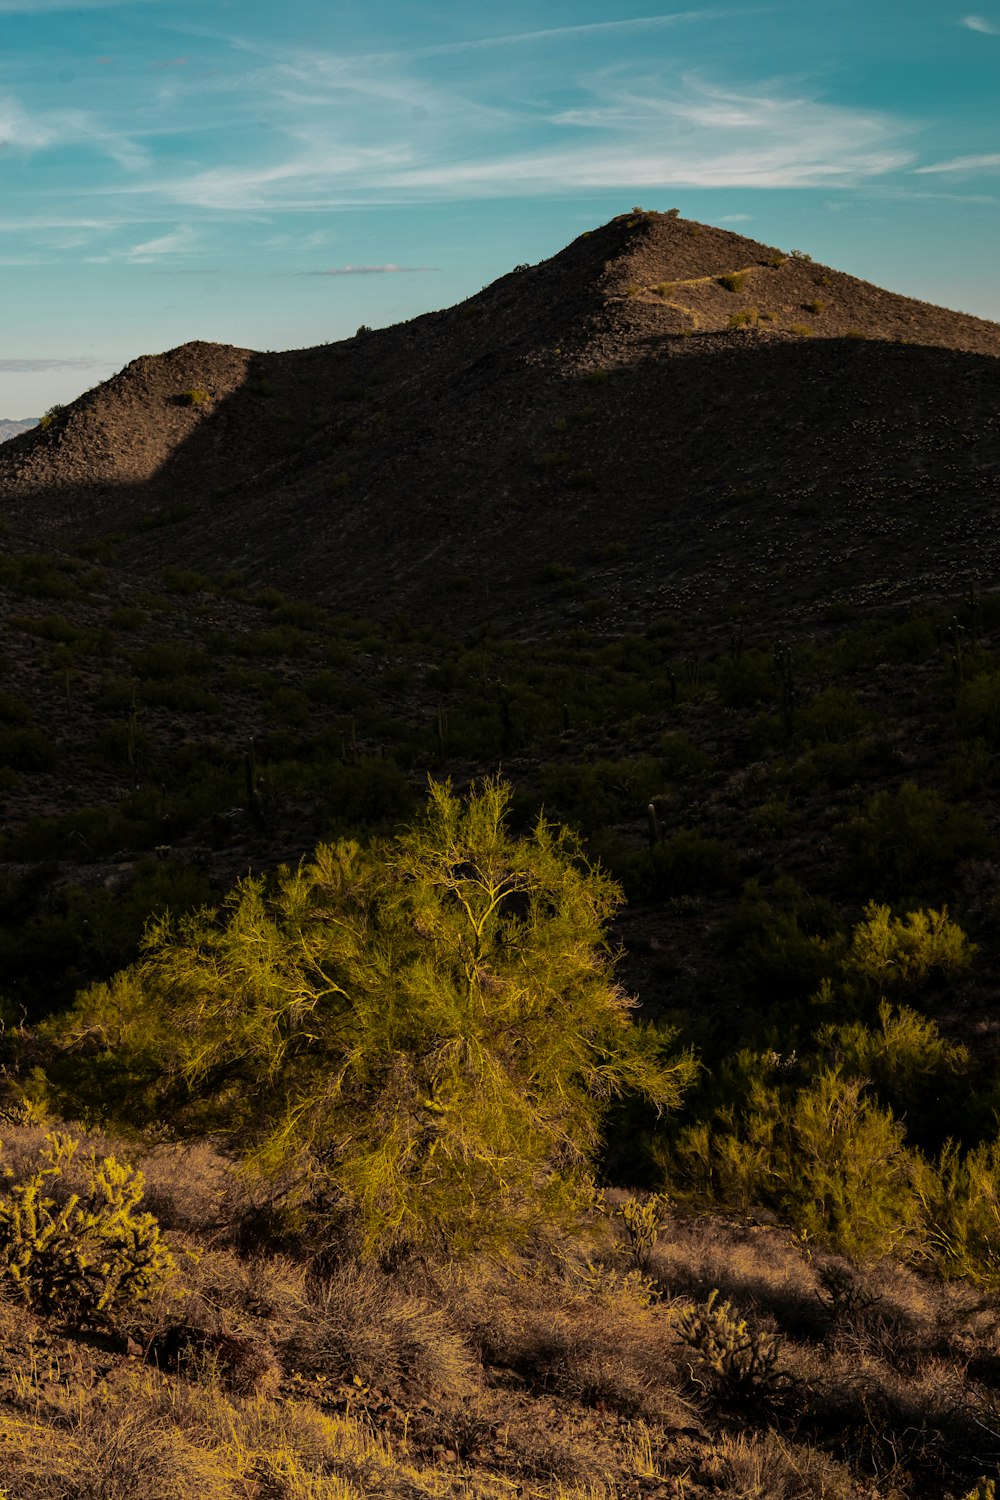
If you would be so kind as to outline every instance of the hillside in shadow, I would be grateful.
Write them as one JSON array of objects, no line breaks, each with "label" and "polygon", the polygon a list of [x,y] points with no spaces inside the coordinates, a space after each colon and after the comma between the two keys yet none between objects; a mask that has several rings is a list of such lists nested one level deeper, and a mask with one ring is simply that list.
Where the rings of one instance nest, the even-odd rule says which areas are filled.
[{"label": "hillside in shadow", "polygon": [[[227,572],[376,614],[419,613],[456,628],[494,618],[526,631],[575,614],[621,626],[658,607],[704,612],[741,603],[777,616],[832,600],[904,600],[990,582],[998,561],[991,519],[1000,468],[997,446],[1000,332],[996,325],[909,300],[738,236],[657,214],[614,220],[537,267],[520,268],[458,307],[318,349],[264,355],[201,342],[137,362],[69,407],[47,428],[4,445],[0,474],[7,524],[19,533],[75,546],[113,542],[112,558],[130,568],[192,567],[219,578]],[[553,575],[567,597],[553,611]]]}]

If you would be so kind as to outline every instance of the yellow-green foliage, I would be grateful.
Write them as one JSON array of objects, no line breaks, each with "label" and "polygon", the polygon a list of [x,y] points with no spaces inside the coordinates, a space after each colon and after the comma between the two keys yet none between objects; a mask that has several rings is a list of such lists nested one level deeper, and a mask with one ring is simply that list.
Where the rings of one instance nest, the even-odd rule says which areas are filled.
[{"label": "yellow-green foliage", "polygon": [[847,964],[848,970],[875,984],[884,992],[916,988],[934,974],[951,977],[967,968],[976,952],[961,928],[948,917],[947,908],[909,912],[904,920],[892,917],[889,906],[870,901],[865,910],[865,920],[855,929]]},{"label": "yellow-green foliage", "polygon": [[72,1193],[60,1203],[51,1194],[75,1156],[79,1143],[66,1134],[49,1133],[38,1170],[23,1180],[13,1180],[7,1168],[8,1185],[0,1197],[0,1279],[35,1311],[58,1313],[67,1318],[105,1320],[125,1304],[141,1302],[159,1287],[174,1266],[153,1216],[137,1211],[143,1195],[143,1176],[110,1156],[99,1160],[94,1153],[82,1163],[85,1186],[84,1194]]},{"label": "yellow-green foliage", "polygon": [[950,1043],[941,1037],[936,1024],[908,1007],[894,1008],[884,999],[878,1008],[879,1028],[870,1028],[855,1022],[823,1026],[817,1034],[817,1041],[822,1053],[831,1053],[852,1077],[873,1082],[883,1096],[889,1099],[900,1113],[905,1113],[911,1104],[917,1104],[920,1091],[927,1089],[932,1078],[956,1072],[968,1062],[968,1051],[963,1045]]},{"label": "yellow-green foliage", "polygon": [[946,1143],[936,1164],[922,1163],[916,1182],[928,1238],[928,1253],[945,1275],[967,1277],[988,1286],[995,1293],[1000,1291],[1000,1138],[980,1144],[963,1155],[953,1141]]},{"label": "yellow-green foliage", "polygon": [[918,1222],[918,1204],[912,1190],[913,1156],[905,1147],[905,1128],[865,1090],[863,1082],[831,1070],[822,1073],[811,1088],[801,1091],[795,1099],[790,1130],[783,1135],[784,1159],[779,1155],[775,1164],[785,1179],[787,1198],[797,1224],[807,1236],[838,1249],[854,1258],[878,1257],[906,1247]]},{"label": "yellow-green foliage", "polygon": [[82,996],[68,1021],[56,1025],[63,1044],[93,1052],[95,1066],[119,1069],[103,1108],[130,1107],[127,1084],[145,1071],[152,1097],[180,1101],[192,1124],[221,1126],[245,1143],[256,1171],[280,1181],[287,1200],[314,1201],[317,1193],[361,1222],[368,1249],[443,1237],[452,1246],[511,1239],[547,1212],[570,1213],[587,1178],[608,1103],[623,1092],[643,1095],[659,1109],[675,1106],[694,1067],[688,1058],[663,1061],[664,1036],[634,1025],[631,1000],[615,984],[604,932],[622,897],[613,882],[585,862],[573,837],[540,821],[528,838],[514,839],[504,825],[510,791],[489,780],[462,802],[446,785],[432,784],[425,816],[395,841],[363,849],[351,841],[322,847],[295,871],[284,867],[271,887],[256,878],[241,882],[222,911],[157,922],[147,934],[144,957],[132,970]]}]

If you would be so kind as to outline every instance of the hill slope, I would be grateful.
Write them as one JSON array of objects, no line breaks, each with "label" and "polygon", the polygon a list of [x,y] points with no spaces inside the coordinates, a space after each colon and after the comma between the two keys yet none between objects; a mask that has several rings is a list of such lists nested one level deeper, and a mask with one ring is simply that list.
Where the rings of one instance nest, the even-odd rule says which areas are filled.
[{"label": "hill slope", "polygon": [[386,614],[419,611],[455,624],[493,618],[528,632],[554,618],[546,575],[573,576],[577,594],[554,613],[601,613],[613,627],[662,608],[713,612],[742,602],[777,618],[841,597],[906,599],[991,580],[1000,562],[992,521],[999,473],[1000,326],[905,298],[737,235],[660,214],[615,218],[536,267],[521,267],[455,308],[316,349],[264,355],[201,342],[139,361],[77,401],[48,429],[17,438],[0,453],[0,484],[7,520],[16,530],[73,546],[114,535],[118,561],[145,571],[173,563],[219,574],[237,568],[259,581]]}]

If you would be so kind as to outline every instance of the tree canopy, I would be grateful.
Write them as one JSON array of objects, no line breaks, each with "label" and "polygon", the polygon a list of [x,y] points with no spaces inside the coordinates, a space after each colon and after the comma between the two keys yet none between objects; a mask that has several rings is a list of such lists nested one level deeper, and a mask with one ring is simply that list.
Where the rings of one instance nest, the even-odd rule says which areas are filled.
[{"label": "tree canopy", "polygon": [[687,1055],[666,1056],[674,1036],[635,1024],[632,1001],[616,983],[606,928],[622,898],[617,885],[583,858],[575,836],[540,819],[528,837],[516,838],[508,830],[509,789],[488,779],[463,799],[433,780],[424,812],[401,836],[365,847],[349,841],[322,846],[296,868],[240,882],[221,909],[157,922],[147,931],[141,960],[109,983],[87,990],[58,1029],[59,1044],[73,1051],[103,1108],[162,1116],[168,1106],[179,1125],[228,1131],[253,1170],[292,1185],[301,1200],[335,1202],[361,1225],[369,1250],[439,1239],[453,1248],[515,1238],[541,1219],[571,1212],[588,1187],[607,1106],[616,1096],[638,1094],[660,1109],[676,1107],[695,1066]]}]

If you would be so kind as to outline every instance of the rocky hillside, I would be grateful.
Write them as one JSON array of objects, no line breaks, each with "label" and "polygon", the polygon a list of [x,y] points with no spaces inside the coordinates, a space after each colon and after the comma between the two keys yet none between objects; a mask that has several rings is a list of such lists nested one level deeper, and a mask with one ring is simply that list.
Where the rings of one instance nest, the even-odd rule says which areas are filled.
[{"label": "rocky hillside", "polygon": [[[48,429],[19,436],[0,453],[0,489],[7,526],[24,537],[71,546],[114,538],[114,560],[143,572],[182,565],[219,577],[236,569],[255,581],[391,617],[402,610],[463,627],[490,617],[523,634],[581,614],[621,629],[659,608],[720,617],[739,604],[779,620],[811,612],[818,603],[922,600],[990,582],[1000,565],[993,515],[1000,474],[1000,326],[899,296],[771,246],[667,215],[641,213],[612,219],[540,265],[520,267],[459,306],[332,345],[272,355],[201,343],[139,360],[71,405]],[[555,609],[542,583],[556,571],[576,585]]]}]

